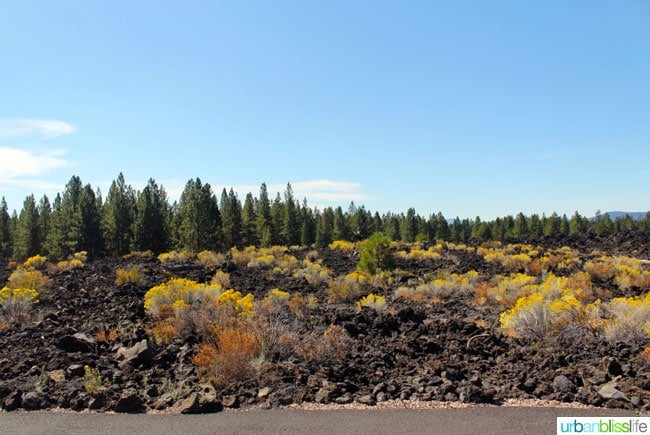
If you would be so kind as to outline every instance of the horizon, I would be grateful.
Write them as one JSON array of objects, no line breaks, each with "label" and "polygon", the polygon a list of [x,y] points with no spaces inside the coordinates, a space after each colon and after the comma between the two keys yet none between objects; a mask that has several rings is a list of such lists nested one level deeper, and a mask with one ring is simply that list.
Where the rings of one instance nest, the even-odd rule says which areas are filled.
[{"label": "horizon", "polygon": [[375,213],[403,213],[412,206],[422,217],[440,212],[446,217],[493,219],[520,213],[594,216],[597,210],[633,212],[650,210],[650,95],[650,5],[644,1],[572,3],[553,1],[542,4],[414,1],[403,4],[368,2],[253,2],[242,4],[197,1],[187,5],[163,5],[149,0],[131,4],[62,2],[6,2],[0,21],[0,48],[4,54],[0,78],[4,103],[0,109],[0,197],[5,197],[10,210],[20,210],[27,195],[55,197],[74,174],[104,194],[121,171],[133,189],[142,190],[150,177],[165,188],[171,202],[179,197],[187,181],[198,177],[218,194],[233,187],[242,202],[249,191],[257,198],[260,185],[266,181],[271,198],[291,183],[296,199],[306,198],[310,206],[347,208],[351,201]]}]

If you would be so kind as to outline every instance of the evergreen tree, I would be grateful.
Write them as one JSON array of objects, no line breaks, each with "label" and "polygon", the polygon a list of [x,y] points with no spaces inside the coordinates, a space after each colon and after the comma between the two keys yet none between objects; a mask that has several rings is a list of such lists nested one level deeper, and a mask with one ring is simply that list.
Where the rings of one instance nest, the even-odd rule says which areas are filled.
[{"label": "evergreen tree", "polygon": [[273,241],[270,200],[269,199],[266,183],[262,183],[256,212],[256,231],[257,235],[256,237],[259,242],[260,246],[265,247],[272,245]]},{"label": "evergreen tree", "polygon": [[540,218],[537,214],[533,214],[528,218],[529,236],[529,240],[535,240],[541,237],[543,231]]},{"label": "evergreen tree", "polygon": [[225,187],[222,191],[220,203],[220,209],[222,225],[223,246],[228,249],[234,246],[241,246],[242,222],[242,206],[232,187],[227,194]]},{"label": "evergreen tree", "polygon": [[284,206],[279,192],[277,192],[276,196],[271,206],[271,239],[273,245],[286,245],[287,241],[284,236],[285,232],[283,227],[285,219]]},{"label": "evergreen tree", "polygon": [[450,237],[453,242],[459,242],[463,241],[463,233],[461,221],[459,217],[457,215],[453,221],[450,230]]},{"label": "evergreen tree", "polygon": [[547,236],[551,236],[555,235],[560,234],[561,219],[557,213],[553,212],[551,216],[547,218],[543,228],[544,228],[543,233]]},{"label": "evergreen tree", "polygon": [[0,259],[7,259],[11,258],[13,252],[13,248],[11,226],[11,218],[8,210],[8,206],[4,197],[3,196],[0,205]]},{"label": "evergreen tree", "polygon": [[44,254],[49,255],[46,249],[46,245],[47,237],[50,231],[51,223],[52,208],[48,197],[45,194],[41,199],[38,206],[39,224],[39,244],[41,248],[41,252]]},{"label": "evergreen tree", "polygon": [[[369,212],[365,210],[364,206],[361,206],[357,208],[356,207],[355,212],[352,216],[352,234],[354,240],[363,240],[368,238],[372,233],[371,231],[373,226],[372,218]],[[382,229],[379,227],[378,231]]]},{"label": "evergreen tree", "polygon": [[345,216],[341,207],[340,206],[335,209],[334,214],[334,225],[333,234],[334,240],[350,240],[351,236],[349,227],[346,216]]},{"label": "evergreen tree", "polygon": [[29,257],[39,254],[41,249],[40,242],[40,235],[38,223],[39,219],[36,203],[33,194],[25,198],[23,206],[18,219],[18,224],[17,233],[14,245],[14,258],[22,261]]},{"label": "evergreen tree", "polygon": [[300,217],[301,228],[300,243],[303,246],[310,246],[316,242],[316,221],[312,209],[308,207],[306,197],[303,201],[303,204],[301,208]]},{"label": "evergreen tree", "polygon": [[78,247],[81,236],[81,232],[82,218],[80,208],[80,201],[82,189],[81,179],[77,176],[73,176],[66,186],[62,197],[57,194],[53,208],[51,223],[51,229],[48,235],[47,242],[47,251],[52,258],[56,259],[63,259],[78,251]]},{"label": "evergreen tree", "polygon": [[573,215],[569,222],[569,234],[573,234],[582,233],[586,231],[587,227],[587,223],[585,218],[584,218],[576,211]]},{"label": "evergreen tree", "polygon": [[79,238],[77,246],[77,250],[82,251],[86,251],[89,257],[93,258],[99,255],[103,249],[103,243],[101,227],[100,208],[100,203],[90,184],[86,184],[82,190],[79,199],[80,225],[80,229]]},{"label": "evergreen tree", "polygon": [[451,235],[449,225],[447,220],[441,212],[439,212],[436,217],[436,223],[435,236],[434,238],[438,240],[447,241],[449,240]]},{"label": "evergreen tree", "polygon": [[317,222],[316,227],[316,245],[321,248],[329,245],[333,241],[334,213],[331,207],[327,207],[316,218]]},{"label": "evergreen tree", "polygon": [[245,246],[254,246],[259,244],[256,231],[256,220],[257,218],[255,210],[255,202],[252,193],[249,192],[246,196],[242,211],[242,244]]},{"label": "evergreen tree", "polygon": [[300,244],[301,234],[301,227],[299,224],[299,216],[296,204],[294,199],[292,187],[290,183],[288,183],[284,195],[284,203],[283,224],[282,235],[287,245],[292,246]]},{"label": "evergreen tree", "polygon": [[132,247],[133,235],[133,226],[135,218],[136,200],[135,193],[130,185],[127,186],[123,175],[121,172],[117,179],[112,182],[105,202],[103,213],[103,223],[104,238],[108,252],[113,255],[122,255],[128,253]]},{"label": "evergreen tree", "polygon": [[567,214],[563,214],[560,224],[560,233],[564,235],[570,234],[569,233],[569,221],[566,215]]},{"label": "evergreen tree", "polygon": [[528,221],[524,214],[520,212],[517,215],[514,222],[513,232],[513,236],[518,239],[523,241],[528,239],[530,234],[529,233]]},{"label": "evergreen tree", "polygon": [[176,217],[177,243],[179,248],[195,252],[206,250],[217,250],[220,242],[221,219],[217,200],[208,183],[202,184],[199,178],[188,181],[181,196]]},{"label": "evergreen tree", "polygon": [[401,241],[409,243],[414,242],[417,230],[416,217],[415,209],[410,207],[407,211],[406,216],[402,220],[400,225],[400,229]]},{"label": "evergreen tree", "polygon": [[139,195],[137,199],[136,216],[134,226],[134,241],[135,249],[142,251],[150,250],[157,254],[167,251],[170,246],[171,242],[169,223],[171,211],[167,200],[167,196],[163,186],[158,186],[154,179],[150,178],[147,185]]}]

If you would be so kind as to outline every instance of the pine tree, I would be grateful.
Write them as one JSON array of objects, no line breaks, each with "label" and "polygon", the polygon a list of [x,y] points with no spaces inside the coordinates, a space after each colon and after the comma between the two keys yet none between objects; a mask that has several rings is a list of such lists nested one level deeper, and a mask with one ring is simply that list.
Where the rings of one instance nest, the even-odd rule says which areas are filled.
[{"label": "pine tree", "polygon": [[255,210],[255,202],[252,193],[249,192],[246,196],[242,211],[242,244],[245,246],[254,246],[259,244],[256,231],[256,220],[257,218]]},{"label": "pine tree", "polygon": [[39,254],[41,250],[40,241],[40,235],[38,223],[39,219],[37,207],[33,194],[25,198],[22,210],[19,215],[17,233],[14,245],[14,258],[22,261],[29,257]]},{"label": "pine tree", "polygon": [[400,226],[400,233],[402,241],[408,243],[414,242],[416,237],[417,231],[416,214],[414,208],[408,208],[406,215],[402,220]]},{"label": "pine tree", "polygon": [[232,187],[228,194],[224,188],[221,193],[220,208],[222,227],[222,234],[224,247],[228,249],[234,246],[241,246],[242,220],[242,206]]},{"label": "pine tree", "polygon": [[543,233],[547,236],[552,236],[560,234],[561,219],[556,212],[553,212],[551,216],[547,218],[543,228],[544,228]]},{"label": "pine tree", "polygon": [[256,213],[256,238],[259,242],[260,246],[265,247],[272,245],[273,239],[271,217],[271,207],[266,184],[262,182]]},{"label": "pine tree", "polygon": [[282,235],[287,245],[292,246],[300,244],[301,234],[301,227],[299,224],[299,215],[298,208],[296,205],[291,184],[287,183],[286,189],[284,193],[284,199],[283,222]]},{"label": "pine tree", "polygon": [[142,251],[150,250],[157,254],[167,251],[170,246],[171,242],[169,223],[171,211],[167,200],[167,196],[163,186],[158,186],[154,179],[150,178],[146,187],[138,196],[137,200],[136,215],[134,227],[134,239],[135,249]]},{"label": "pine tree", "polygon": [[86,184],[81,192],[79,201],[80,221],[80,228],[79,241],[77,247],[78,250],[87,252],[88,256],[94,258],[103,252],[103,242],[101,226],[100,209],[100,203],[90,184]]},{"label": "pine tree", "polygon": [[533,214],[528,218],[529,238],[531,240],[535,240],[541,237],[543,233],[543,230],[539,216],[537,214]]},{"label": "pine tree", "polygon": [[288,241],[284,238],[285,233],[283,228],[285,219],[284,206],[279,192],[277,192],[276,196],[271,206],[270,214],[271,216],[271,237],[272,245],[286,245]]},{"label": "pine tree", "polygon": [[350,240],[350,232],[346,217],[345,216],[341,207],[340,206],[335,209],[334,214],[334,225],[333,234],[334,240]]},{"label": "pine tree", "polygon": [[513,232],[513,236],[518,239],[523,241],[529,239],[529,231],[528,222],[524,214],[520,212],[517,215],[514,222]]},{"label": "pine tree", "polygon": [[316,228],[316,245],[321,248],[329,245],[333,240],[334,213],[331,207],[326,207],[321,214],[317,214],[316,221],[317,221]]},{"label": "pine tree", "polygon": [[576,211],[573,215],[569,222],[569,234],[573,234],[582,233],[586,231],[587,227],[586,219],[585,219]]},{"label": "pine tree", "polygon": [[51,223],[52,208],[48,197],[45,194],[41,199],[38,206],[39,224],[39,244],[41,247],[41,253],[49,255],[46,249],[46,243],[48,235],[50,231]]},{"label": "pine tree", "polygon": [[300,244],[303,246],[310,246],[316,242],[316,221],[312,209],[308,207],[306,197],[303,201],[303,204],[300,210],[300,219],[299,219],[301,227],[300,238]]},{"label": "pine tree", "polygon": [[4,197],[3,196],[0,205],[0,259],[6,260],[12,257],[13,249],[11,226],[11,218],[8,210],[8,206]]},{"label": "pine tree", "polygon": [[[372,218],[370,214],[365,210],[364,206],[359,206],[355,211],[351,218],[352,224],[352,238],[357,241],[367,239],[372,233]],[[378,231],[382,229],[380,228]]]},{"label": "pine tree", "polygon": [[63,259],[78,251],[78,246],[81,235],[81,222],[82,218],[79,204],[82,190],[82,184],[79,176],[73,176],[66,186],[62,197],[57,194],[53,208],[51,223],[51,229],[48,235],[47,242],[47,251],[52,258],[56,259]]},{"label": "pine tree", "polygon": [[133,227],[135,215],[136,201],[135,193],[131,186],[126,184],[123,174],[121,172],[112,183],[109,190],[103,212],[103,220],[102,224],[104,233],[104,238],[108,252],[113,255],[122,255],[128,253],[132,247],[133,237]]},{"label": "pine tree", "polygon": [[216,197],[213,193],[209,184],[202,184],[199,178],[188,181],[181,196],[176,219],[177,237],[178,248],[198,252],[205,250],[217,250],[220,243],[221,218]]}]

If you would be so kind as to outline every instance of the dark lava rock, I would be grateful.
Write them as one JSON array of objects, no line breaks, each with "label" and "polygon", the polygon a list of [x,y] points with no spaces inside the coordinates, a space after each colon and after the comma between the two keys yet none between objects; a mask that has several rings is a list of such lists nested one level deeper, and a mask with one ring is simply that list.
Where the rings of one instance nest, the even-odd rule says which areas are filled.
[{"label": "dark lava rock", "polygon": [[227,395],[222,398],[221,402],[223,407],[228,408],[238,408],[239,406],[239,399],[237,395]]},{"label": "dark lava rock", "polygon": [[135,390],[130,389],[125,391],[117,402],[114,411],[120,413],[133,413],[142,412],[145,410],[144,401]]},{"label": "dark lava rock", "polygon": [[49,397],[44,392],[31,391],[23,395],[22,400],[22,408],[26,410],[40,410],[48,408],[50,403]]},{"label": "dark lava rock", "polygon": [[17,390],[12,392],[7,396],[3,402],[3,409],[7,411],[11,411],[20,408],[22,405],[22,391]]},{"label": "dark lava rock", "polygon": [[119,364],[120,368],[123,368],[129,365],[135,367],[149,363],[155,357],[155,351],[149,344],[148,339],[144,339],[130,347],[120,347],[116,353],[116,359],[121,360]]},{"label": "dark lava rock", "polygon": [[559,375],[554,378],[553,383],[553,387],[556,392],[563,393],[576,393],[576,387],[574,383],[568,378],[564,375]]},{"label": "dark lava rock", "polygon": [[85,373],[84,366],[80,364],[74,364],[69,366],[66,370],[66,374],[70,377],[82,377]]},{"label": "dark lava rock", "polygon": [[60,338],[57,344],[59,348],[67,352],[93,352],[95,349],[95,341],[92,337],[87,334],[81,333],[76,333],[72,335],[66,335]]},{"label": "dark lava rock", "polygon": [[371,395],[364,395],[356,399],[357,403],[365,405],[372,406],[376,405],[376,401],[374,397]]}]

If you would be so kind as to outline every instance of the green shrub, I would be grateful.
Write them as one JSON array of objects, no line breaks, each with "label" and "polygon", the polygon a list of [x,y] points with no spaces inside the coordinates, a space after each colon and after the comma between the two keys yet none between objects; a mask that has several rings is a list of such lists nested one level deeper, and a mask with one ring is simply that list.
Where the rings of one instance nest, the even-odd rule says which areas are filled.
[{"label": "green shrub", "polygon": [[360,259],[357,268],[362,271],[366,272],[370,274],[374,274],[379,270],[391,270],[394,266],[394,259],[391,250],[391,243],[390,239],[380,232],[376,232],[366,241],[360,254]]}]

